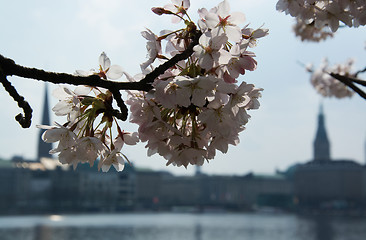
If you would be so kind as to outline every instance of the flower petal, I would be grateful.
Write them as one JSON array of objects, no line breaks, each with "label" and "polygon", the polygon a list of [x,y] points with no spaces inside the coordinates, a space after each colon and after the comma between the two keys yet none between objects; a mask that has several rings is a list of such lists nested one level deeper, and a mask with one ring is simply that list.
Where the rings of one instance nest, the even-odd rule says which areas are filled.
[{"label": "flower petal", "polygon": [[106,74],[109,79],[114,80],[121,78],[124,73],[124,72],[121,66],[117,65],[112,65],[107,72],[107,74]]},{"label": "flower petal", "polygon": [[106,70],[110,67],[111,63],[110,59],[109,59],[105,53],[106,52],[102,52],[102,53],[99,58],[99,65],[103,68],[101,69]]}]

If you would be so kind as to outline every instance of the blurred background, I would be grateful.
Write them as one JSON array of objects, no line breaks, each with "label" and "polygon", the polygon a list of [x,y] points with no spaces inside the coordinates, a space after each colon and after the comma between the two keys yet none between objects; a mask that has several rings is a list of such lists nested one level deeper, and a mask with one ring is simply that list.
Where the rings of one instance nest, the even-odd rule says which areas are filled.
[{"label": "blurred background", "polygon": [[[331,65],[344,62],[350,58],[355,59],[355,70],[363,69],[366,61],[364,27],[353,29],[341,28],[333,38],[320,43],[301,42],[292,32],[293,18],[275,10],[276,0],[230,1],[232,11],[244,12],[252,29],[263,25],[270,30],[268,36],[259,40],[257,47],[252,50],[257,54],[258,69],[247,73],[238,80],[246,81],[264,89],[260,109],[248,112],[252,117],[241,136],[239,146],[230,146],[228,154],[221,154],[200,168],[165,166],[166,162],[161,156],[147,157],[144,143],[122,149],[131,162],[122,173],[111,172],[103,174],[88,166],[79,166],[76,171],[65,169],[57,165],[56,161],[40,154],[39,145],[40,140],[39,131],[35,126],[42,123],[42,118],[49,115],[49,121],[65,122],[65,118],[56,118],[50,110],[58,101],[50,95],[57,85],[14,77],[9,80],[32,106],[34,115],[31,128],[23,130],[13,118],[21,111],[4,90],[0,96],[1,105],[0,172],[0,235],[12,239],[101,239],[186,239],[207,239],[240,238],[265,239],[275,236],[279,239],[364,239],[366,232],[365,208],[366,204],[366,120],[365,101],[356,95],[348,99],[322,99],[309,84],[310,76],[299,63],[312,63],[316,66],[327,56]],[[139,64],[146,60],[145,40],[140,34],[146,27],[158,34],[162,29],[177,29],[168,16],[157,16],[150,11],[151,7],[164,6],[169,0],[146,1],[105,0],[49,1],[0,1],[0,54],[13,59],[20,65],[44,69],[49,71],[73,73],[77,69],[87,70],[98,67],[98,57],[104,50],[114,64],[121,65],[131,76],[140,72]],[[209,8],[216,6],[220,1],[197,0],[191,2],[189,13],[192,19],[197,19],[196,10],[202,7]],[[136,131],[136,126],[125,122],[125,130]],[[44,94],[48,88],[48,97]]]}]

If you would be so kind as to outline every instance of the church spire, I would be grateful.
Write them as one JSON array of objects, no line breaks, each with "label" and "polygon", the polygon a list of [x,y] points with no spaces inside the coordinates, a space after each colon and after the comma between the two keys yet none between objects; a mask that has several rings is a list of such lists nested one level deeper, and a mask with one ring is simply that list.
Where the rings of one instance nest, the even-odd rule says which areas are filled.
[{"label": "church spire", "polygon": [[[49,154],[49,152],[52,148],[52,144],[50,143],[45,143],[41,138],[42,135],[45,130],[44,129],[40,129],[38,140],[38,146],[37,159],[38,161],[43,157],[51,158],[53,156]],[[41,124],[46,125],[50,125],[49,105],[48,100],[48,89],[46,83],[45,85],[45,93],[44,97],[42,115],[42,119]]]},{"label": "church spire", "polygon": [[330,160],[330,144],[328,139],[326,130],[325,125],[323,109],[323,105],[320,105],[320,107],[318,117],[318,126],[314,142],[314,160]]}]

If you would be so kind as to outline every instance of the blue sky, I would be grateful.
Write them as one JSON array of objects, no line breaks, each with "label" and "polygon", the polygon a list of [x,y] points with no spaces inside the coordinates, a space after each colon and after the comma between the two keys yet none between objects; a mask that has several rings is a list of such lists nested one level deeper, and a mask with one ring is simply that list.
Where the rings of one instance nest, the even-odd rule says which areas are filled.
[{"label": "blue sky", "polygon": [[[231,146],[227,154],[218,154],[216,158],[201,168],[205,172],[215,174],[244,174],[250,171],[270,173],[277,169],[285,169],[292,164],[309,160],[312,156],[312,143],[315,135],[317,116],[320,102],[323,102],[326,119],[326,126],[331,143],[331,156],[336,159],[344,158],[353,159],[361,163],[365,163],[366,117],[366,101],[356,95],[350,99],[323,99],[310,87],[309,76],[297,62],[320,64],[323,57],[328,57],[330,63],[344,62],[351,57],[355,59],[357,69],[365,68],[366,59],[364,27],[356,29],[345,28],[336,33],[335,38],[321,43],[304,43],[295,37],[291,30],[293,19],[275,10],[276,0],[246,0],[238,1],[230,0],[232,10],[244,12],[248,22],[254,28],[263,25],[270,30],[270,35],[259,41],[257,48],[252,50],[257,54],[258,67],[256,71],[248,73],[239,79],[264,88],[260,109],[249,112],[252,117],[245,131],[241,133],[241,142],[237,147]],[[0,0],[0,54],[13,59],[21,65],[40,68],[51,71],[72,73],[77,69],[86,70],[97,67],[100,52],[105,51],[113,63],[121,65],[126,71],[133,75],[139,73],[139,64],[146,60],[145,39],[139,34],[146,27],[157,33],[163,29],[174,29],[178,27],[170,23],[170,18],[165,16],[156,16],[149,9],[154,6],[162,6],[170,0],[148,0],[130,1],[120,0],[10,1]],[[11,78],[12,83],[29,102],[34,110],[33,123],[31,129],[22,129],[14,119],[19,112],[18,108],[5,91],[0,92],[1,110],[0,127],[2,135],[0,139],[0,157],[9,158],[14,155],[20,155],[26,158],[35,158],[38,134],[38,129],[34,126],[40,122],[44,84],[33,80],[17,78]],[[124,153],[139,167],[168,170],[178,174],[192,174],[195,168],[164,167],[166,162],[161,156],[147,157],[143,142],[137,146],[125,148]],[[197,0],[191,3],[190,15],[197,19],[196,9],[203,7],[211,8],[221,1]],[[127,130],[137,130],[136,126],[126,124]],[[53,84],[48,84],[50,91],[58,87]],[[60,123],[64,119],[52,117]],[[51,106],[57,101],[51,97]]]}]

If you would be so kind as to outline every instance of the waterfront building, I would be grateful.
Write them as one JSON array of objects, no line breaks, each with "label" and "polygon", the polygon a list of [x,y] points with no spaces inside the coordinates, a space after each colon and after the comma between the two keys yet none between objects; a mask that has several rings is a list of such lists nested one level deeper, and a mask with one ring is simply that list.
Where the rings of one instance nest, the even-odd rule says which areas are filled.
[{"label": "waterfront building", "polygon": [[295,194],[298,200],[298,204],[303,207],[314,208],[339,208],[360,207],[364,205],[366,200],[365,175],[365,168],[361,165],[351,160],[330,160],[318,161],[314,160],[298,166],[296,170],[294,180],[294,186]]},{"label": "waterfront building", "polygon": [[106,173],[100,172],[97,169],[97,161],[92,168],[87,164],[79,164],[77,171],[69,170],[74,172],[74,174],[78,176],[78,182],[74,184],[78,184],[78,199],[77,197],[78,204],[83,211],[96,211],[109,212],[116,211],[118,204],[118,192],[120,184],[118,174],[116,171],[110,171]]},{"label": "waterfront building", "polygon": [[[117,177],[117,191],[116,210],[119,211],[133,210],[135,208],[136,200],[136,190],[137,192],[136,184],[137,180],[136,171],[132,164],[126,163],[123,172],[117,172],[113,169],[109,170],[112,171]],[[105,173],[103,174],[107,174],[109,173]],[[96,173],[99,174],[101,173]]]},{"label": "waterfront building", "polygon": [[201,203],[199,202],[200,198],[201,188],[197,177],[193,176],[180,176],[166,175],[162,175],[160,190],[159,204],[165,209],[173,208],[190,206],[195,207]]},{"label": "waterfront building", "polygon": [[4,214],[15,213],[24,213],[28,208],[28,200],[30,196],[30,186],[31,174],[30,170],[26,169],[18,169],[8,165],[4,163],[5,161],[0,161],[0,162],[4,162],[0,165],[0,213]]},{"label": "waterfront building", "polygon": [[349,208],[364,207],[366,198],[366,186],[365,182],[366,174],[365,167],[355,161],[347,159],[331,159],[330,154],[330,144],[327,135],[325,124],[323,108],[321,106],[318,118],[318,123],[316,135],[314,142],[314,152],[313,159],[303,164],[297,164],[293,171],[294,194],[298,205],[302,208],[332,208]]},{"label": "waterfront building", "polygon": [[137,169],[135,173],[135,199],[134,203],[135,209],[140,210],[149,210],[147,209],[154,210],[159,209],[161,204],[160,199],[161,201],[161,190],[164,174],[171,176],[171,174],[164,172],[141,169]]},{"label": "waterfront building", "polygon": [[287,209],[291,208],[293,201],[293,184],[292,180],[288,178],[285,174],[279,172],[275,174],[260,174],[250,173],[244,176],[245,181],[243,184],[244,186],[242,194],[244,195],[246,205],[253,207],[254,206],[264,206]]}]

